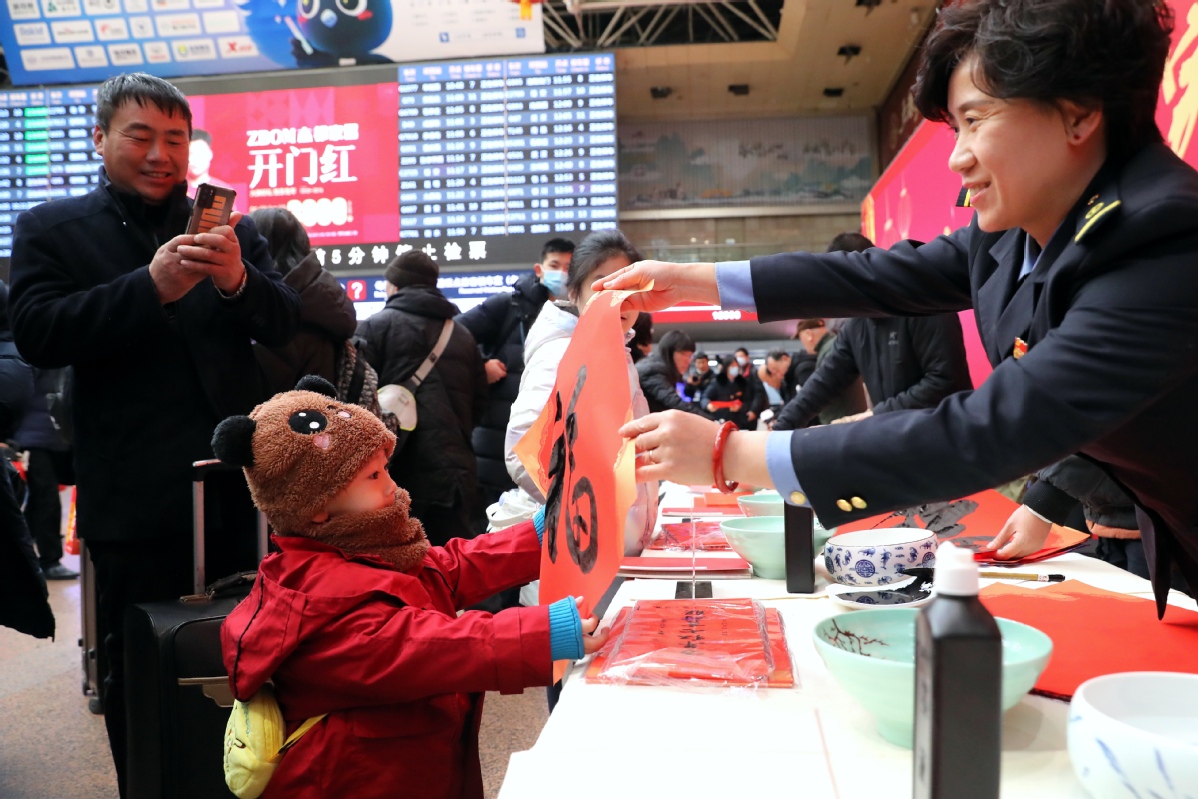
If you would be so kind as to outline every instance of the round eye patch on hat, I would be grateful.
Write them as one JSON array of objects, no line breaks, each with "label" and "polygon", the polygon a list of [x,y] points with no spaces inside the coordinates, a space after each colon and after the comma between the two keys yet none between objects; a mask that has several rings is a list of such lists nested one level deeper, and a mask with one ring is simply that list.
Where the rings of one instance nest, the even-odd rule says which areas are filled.
[{"label": "round eye patch on hat", "polygon": [[211,445],[218,459],[243,468],[256,506],[266,514],[277,533],[299,532],[307,528],[313,517],[355,477],[360,469],[381,448],[390,458],[396,440],[377,417],[362,407],[337,401],[335,388],[323,378],[307,376],[298,383],[296,390],[283,392],[258,406],[247,416],[231,416],[217,425]]}]

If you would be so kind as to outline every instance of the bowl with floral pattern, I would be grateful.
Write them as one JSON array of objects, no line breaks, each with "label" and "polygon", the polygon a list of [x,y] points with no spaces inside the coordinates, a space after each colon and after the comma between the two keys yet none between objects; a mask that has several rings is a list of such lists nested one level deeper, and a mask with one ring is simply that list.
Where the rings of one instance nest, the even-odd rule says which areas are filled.
[{"label": "bowl with floral pattern", "polygon": [[910,567],[929,567],[935,564],[935,552],[938,544],[935,531],[912,527],[894,527],[855,531],[832,536],[823,547],[826,570],[837,583],[855,586],[884,586],[907,579],[903,572]]}]

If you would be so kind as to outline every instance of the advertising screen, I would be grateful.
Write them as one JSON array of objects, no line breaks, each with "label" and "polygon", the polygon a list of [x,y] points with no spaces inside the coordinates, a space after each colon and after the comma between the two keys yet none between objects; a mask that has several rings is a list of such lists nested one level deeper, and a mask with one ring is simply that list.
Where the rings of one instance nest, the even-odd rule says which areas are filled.
[{"label": "advertising screen", "polygon": [[0,259],[7,260],[11,254],[13,226],[20,212],[47,200],[85,194],[98,184],[99,156],[94,153],[93,139],[95,87],[75,87],[71,88],[0,92]]},{"label": "advertising screen", "polygon": [[392,246],[398,238],[398,207],[395,178],[398,162],[394,125],[388,123],[397,111],[397,88],[393,82],[368,85],[285,89],[189,97],[193,114],[193,139],[207,137],[211,144],[197,147],[193,140],[190,178],[198,183],[200,168],[207,166],[207,182],[227,186],[237,191],[236,208],[244,212],[271,206],[286,207],[303,222],[314,247],[356,245],[363,258],[372,245]]},{"label": "advertising screen", "polygon": [[544,52],[541,4],[522,4],[509,0],[305,0],[8,0],[0,6],[0,41],[14,85],[100,81],[118,72],[139,70],[164,77],[228,74]]},{"label": "advertising screen", "polygon": [[534,263],[544,241],[558,235],[578,241],[592,230],[617,226],[615,64],[613,55],[601,53],[404,65],[399,68],[399,151],[400,245],[420,249],[447,265]]}]

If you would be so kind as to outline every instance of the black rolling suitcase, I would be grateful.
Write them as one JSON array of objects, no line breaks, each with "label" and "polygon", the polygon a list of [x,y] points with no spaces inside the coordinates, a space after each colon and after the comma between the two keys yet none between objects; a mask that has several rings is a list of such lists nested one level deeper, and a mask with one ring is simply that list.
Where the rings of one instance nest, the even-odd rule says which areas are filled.
[{"label": "black rolling suitcase", "polygon": [[[223,735],[233,700],[222,659],[219,632],[224,619],[250,590],[256,572],[239,573],[220,580],[206,588],[205,562],[204,479],[214,472],[232,468],[215,461],[196,462],[195,503],[195,595],[171,602],[144,603],[130,608],[125,619],[125,648],[128,743],[127,791],[129,799],[207,799],[233,796],[225,785],[223,770]],[[265,517],[258,515],[258,559],[265,555],[268,537]]]}]

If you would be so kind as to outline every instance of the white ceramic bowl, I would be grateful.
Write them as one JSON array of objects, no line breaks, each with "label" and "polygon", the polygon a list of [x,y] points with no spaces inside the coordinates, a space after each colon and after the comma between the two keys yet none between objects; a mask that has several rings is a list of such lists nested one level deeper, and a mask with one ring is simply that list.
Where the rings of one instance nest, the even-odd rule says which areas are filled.
[{"label": "white ceramic bowl", "polygon": [[837,583],[858,586],[874,586],[885,585],[904,579],[903,570],[909,567],[933,566],[938,543],[935,532],[923,528],[897,527],[865,530],[835,535],[824,545],[825,567]]},{"label": "white ceramic bowl", "polygon": [[1126,799],[1130,797],[1198,797],[1198,675],[1166,672],[1129,672],[1092,678],[1079,686],[1071,702],[1067,735],[1069,753],[1076,775],[1093,799]]}]

